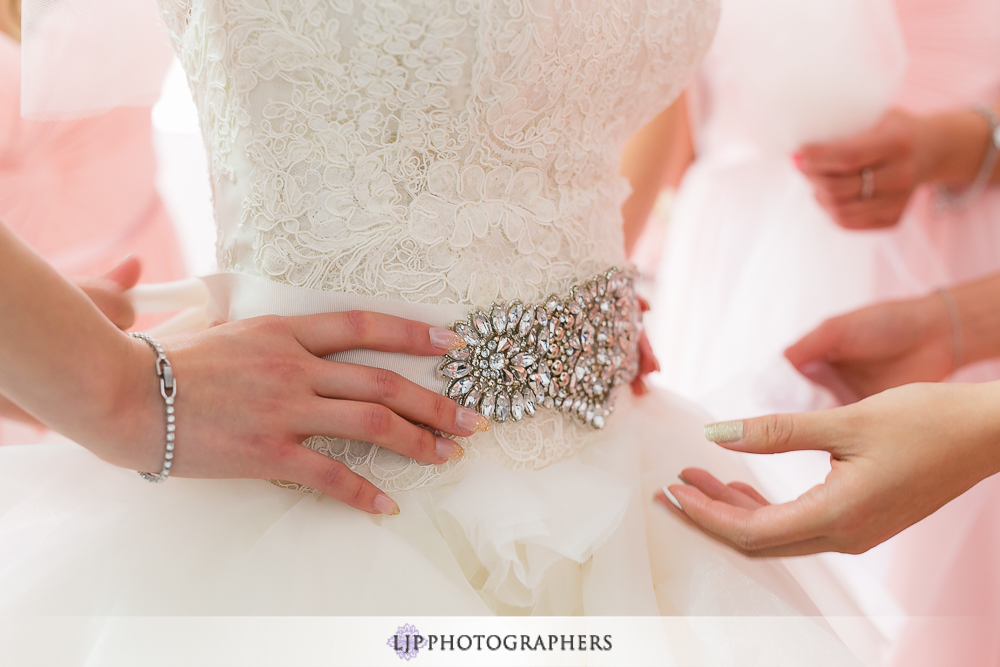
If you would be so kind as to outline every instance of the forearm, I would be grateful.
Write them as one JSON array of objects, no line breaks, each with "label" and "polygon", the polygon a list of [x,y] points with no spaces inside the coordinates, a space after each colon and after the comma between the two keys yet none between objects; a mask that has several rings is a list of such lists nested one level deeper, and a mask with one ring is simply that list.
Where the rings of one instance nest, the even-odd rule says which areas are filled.
[{"label": "forearm", "polygon": [[642,232],[662,187],[666,185],[677,185],[694,156],[689,132],[685,96],[682,96],[630,139],[623,152],[621,174],[629,179],[633,192],[622,208],[626,253],[631,256],[635,244]]},{"label": "forearm", "polygon": [[[100,439],[122,437],[119,418],[127,406],[148,398],[135,381],[142,351],[110,322],[77,287],[69,283],[6,228],[0,224],[0,389],[0,393],[45,424],[88,447],[99,444]],[[148,372],[152,376],[151,354]]]},{"label": "forearm", "polygon": [[[969,186],[977,177],[984,160],[990,140],[989,127],[982,115],[974,110],[965,109],[924,116],[924,126],[929,138],[927,144],[932,157],[929,161],[931,166],[928,173],[923,175],[925,182],[945,185],[957,191]],[[993,169],[990,185],[1000,184],[1000,169]],[[995,112],[1000,116],[1000,102],[991,105]]]}]

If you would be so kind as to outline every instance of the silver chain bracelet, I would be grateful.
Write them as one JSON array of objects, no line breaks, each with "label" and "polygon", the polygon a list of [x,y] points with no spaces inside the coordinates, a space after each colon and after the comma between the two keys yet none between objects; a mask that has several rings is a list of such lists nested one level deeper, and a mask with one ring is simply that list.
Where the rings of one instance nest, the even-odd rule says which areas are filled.
[{"label": "silver chain bracelet", "polygon": [[139,475],[147,481],[157,483],[165,481],[169,475],[172,464],[175,439],[175,415],[174,403],[177,392],[177,382],[173,375],[172,367],[165,354],[163,347],[154,339],[146,334],[136,332],[129,335],[146,343],[156,354],[155,365],[156,373],[160,382],[160,392],[165,402],[166,418],[166,443],[163,467],[159,475],[146,472],[139,471]]}]

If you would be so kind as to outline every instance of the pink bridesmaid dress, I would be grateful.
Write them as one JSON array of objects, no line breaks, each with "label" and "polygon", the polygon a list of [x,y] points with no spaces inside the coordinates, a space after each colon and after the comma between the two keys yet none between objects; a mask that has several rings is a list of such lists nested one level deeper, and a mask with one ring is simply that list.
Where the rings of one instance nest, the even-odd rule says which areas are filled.
[{"label": "pink bridesmaid dress", "polygon": [[[806,180],[796,172],[789,157],[799,144],[850,135],[867,127],[890,105],[925,113],[1000,99],[1000,0],[723,0],[722,22],[690,94],[696,156],[677,194],[658,275],[658,293],[651,312],[652,341],[663,368],[661,384],[703,405],[719,419],[828,407],[834,399],[799,376],[781,356],[783,349],[825,318],[882,299],[912,296],[1000,270],[1000,188],[993,188],[969,206],[940,213],[928,188],[918,193],[898,226],[891,231],[860,233],[838,229],[816,204]],[[1000,666],[1000,479],[991,479],[895,539],[890,589],[909,616],[889,659],[893,667]],[[1000,379],[1000,365],[992,362],[956,373],[955,380],[978,381]]]},{"label": "pink bridesmaid dress", "polygon": [[[132,252],[143,262],[142,282],[161,282],[179,279],[186,275],[182,254],[171,220],[155,187],[156,166],[149,107],[120,107],[98,117],[58,121],[34,121],[20,117],[21,52],[19,44],[0,32],[0,219],[63,273],[70,276],[95,276],[108,271]],[[141,329],[163,318],[141,315],[136,324]],[[7,424],[8,445],[14,426]]]}]

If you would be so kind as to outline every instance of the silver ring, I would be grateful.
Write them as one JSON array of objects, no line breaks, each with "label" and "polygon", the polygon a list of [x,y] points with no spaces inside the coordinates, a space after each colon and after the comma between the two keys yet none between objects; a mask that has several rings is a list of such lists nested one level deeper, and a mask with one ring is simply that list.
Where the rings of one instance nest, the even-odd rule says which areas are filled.
[{"label": "silver ring", "polygon": [[874,171],[870,168],[867,167],[860,170],[861,185],[859,195],[859,201],[867,201],[871,199],[874,194],[875,187],[874,180]]}]

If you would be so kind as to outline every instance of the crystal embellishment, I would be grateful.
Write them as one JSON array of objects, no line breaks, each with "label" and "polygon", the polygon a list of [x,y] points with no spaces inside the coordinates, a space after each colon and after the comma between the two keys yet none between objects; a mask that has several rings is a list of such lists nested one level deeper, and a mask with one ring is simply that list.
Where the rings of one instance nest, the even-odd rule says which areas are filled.
[{"label": "crystal embellishment", "polygon": [[446,356],[437,371],[447,382],[444,393],[495,422],[517,421],[534,415],[539,408],[560,409],[595,429],[602,429],[614,408],[613,390],[631,382],[638,374],[639,358],[640,312],[634,288],[634,272],[614,268],[572,288],[564,299],[553,295],[536,304],[495,302],[489,309],[473,311],[466,320],[457,322],[451,328],[468,343],[461,357]]}]

